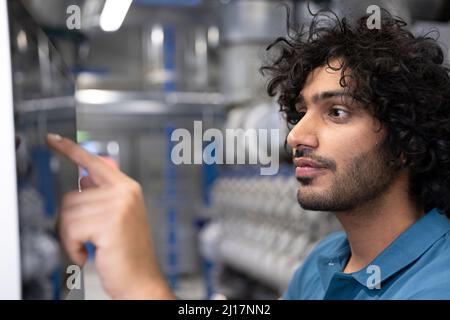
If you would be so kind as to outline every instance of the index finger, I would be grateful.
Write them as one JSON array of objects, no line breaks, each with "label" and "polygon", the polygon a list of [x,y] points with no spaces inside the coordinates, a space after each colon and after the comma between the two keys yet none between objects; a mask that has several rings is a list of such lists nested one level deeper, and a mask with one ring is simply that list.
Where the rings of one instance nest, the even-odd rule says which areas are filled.
[{"label": "index finger", "polygon": [[51,149],[66,157],[76,164],[82,167],[88,171],[91,178],[97,185],[112,184],[120,177],[117,170],[106,163],[97,156],[90,153],[74,142],[69,139],[53,134],[47,134],[47,143]]}]

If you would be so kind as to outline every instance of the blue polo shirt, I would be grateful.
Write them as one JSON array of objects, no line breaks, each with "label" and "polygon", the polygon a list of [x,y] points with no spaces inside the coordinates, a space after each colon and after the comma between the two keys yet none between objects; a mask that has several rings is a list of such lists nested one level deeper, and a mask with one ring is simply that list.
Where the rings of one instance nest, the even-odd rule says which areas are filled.
[{"label": "blue polo shirt", "polygon": [[342,272],[350,256],[350,249],[348,241],[344,232],[335,233],[329,236],[319,243],[296,271],[283,298],[288,299],[330,299],[334,300],[343,299],[450,299],[450,220],[437,209],[433,209],[422,217],[399,236],[365,268],[359,271],[348,274]]}]

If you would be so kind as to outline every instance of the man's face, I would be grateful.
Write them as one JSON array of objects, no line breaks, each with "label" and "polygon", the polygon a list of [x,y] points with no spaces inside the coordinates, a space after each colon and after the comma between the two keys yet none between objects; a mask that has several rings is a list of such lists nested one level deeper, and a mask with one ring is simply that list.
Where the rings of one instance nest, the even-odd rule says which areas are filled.
[{"label": "man's face", "polygon": [[[309,75],[299,97],[299,102],[296,107],[302,118],[288,134],[288,142],[294,150],[294,162],[296,166],[295,174],[301,184],[297,195],[299,203],[304,209],[313,210],[332,211],[336,212],[349,210],[378,198],[389,187],[396,176],[395,171],[387,164],[390,158],[386,143],[386,131],[367,109],[352,100],[351,90],[345,90],[340,84],[341,70],[334,70],[324,66],[314,70]],[[330,64],[334,67],[340,67],[340,61],[336,60]]]}]

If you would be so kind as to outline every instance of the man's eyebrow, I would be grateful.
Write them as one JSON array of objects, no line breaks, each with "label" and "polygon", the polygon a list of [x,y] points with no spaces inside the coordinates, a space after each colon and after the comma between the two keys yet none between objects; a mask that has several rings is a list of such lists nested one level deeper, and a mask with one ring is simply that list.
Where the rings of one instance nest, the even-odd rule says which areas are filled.
[{"label": "man's eyebrow", "polygon": [[[355,98],[350,92],[342,90],[333,90],[331,91],[325,91],[318,93],[314,95],[313,96],[311,100],[313,103],[317,103],[321,101],[333,98]],[[302,94],[298,94],[300,95],[296,98],[296,103],[305,105],[306,103],[304,96]]]}]

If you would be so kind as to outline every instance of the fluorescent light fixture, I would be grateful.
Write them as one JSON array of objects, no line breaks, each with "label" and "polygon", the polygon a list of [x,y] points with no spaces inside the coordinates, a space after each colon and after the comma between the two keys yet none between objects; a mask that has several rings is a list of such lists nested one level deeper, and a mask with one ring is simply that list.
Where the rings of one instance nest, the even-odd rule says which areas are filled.
[{"label": "fluorescent light fixture", "polygon": [[102,12],[100,18],[100,26],[104,31],[109,32],[117,31],[119,29],[123,22],[131,4],[133,0],[107,0],[105,4]]},{"label": "fluorescent light fixture", "polygon": [[163,44],[164,40],[164,32],[162,26],[158,25],[156,25],[152,28],[151,33],[151,40],[152,44],[156,46],[160,46]]},{"label": "fluorescent light fixture", "polygon": [[120,100],[121,95],[114,91],[105,90],[91,89],[84,89],[78,90],[75,94],[76,102],[84,104],[107,104],[114,103]]},{"label": "fluorescent light fixture", "polygon": [[26,52],[26,51],[28,47],[28,41],[26,33],[25,34],[24,30],[20,30],[20,31],[17,35],[16,42],[17,40],[17,45],[20,52],[22,53]]},{"label": "fluorescent light fixture", "polygon": [[217,26],[211,26],[208,28],[207,35],[208,42],[212,47],[216,47],[219,45],[220,37],[219,30]]}]

